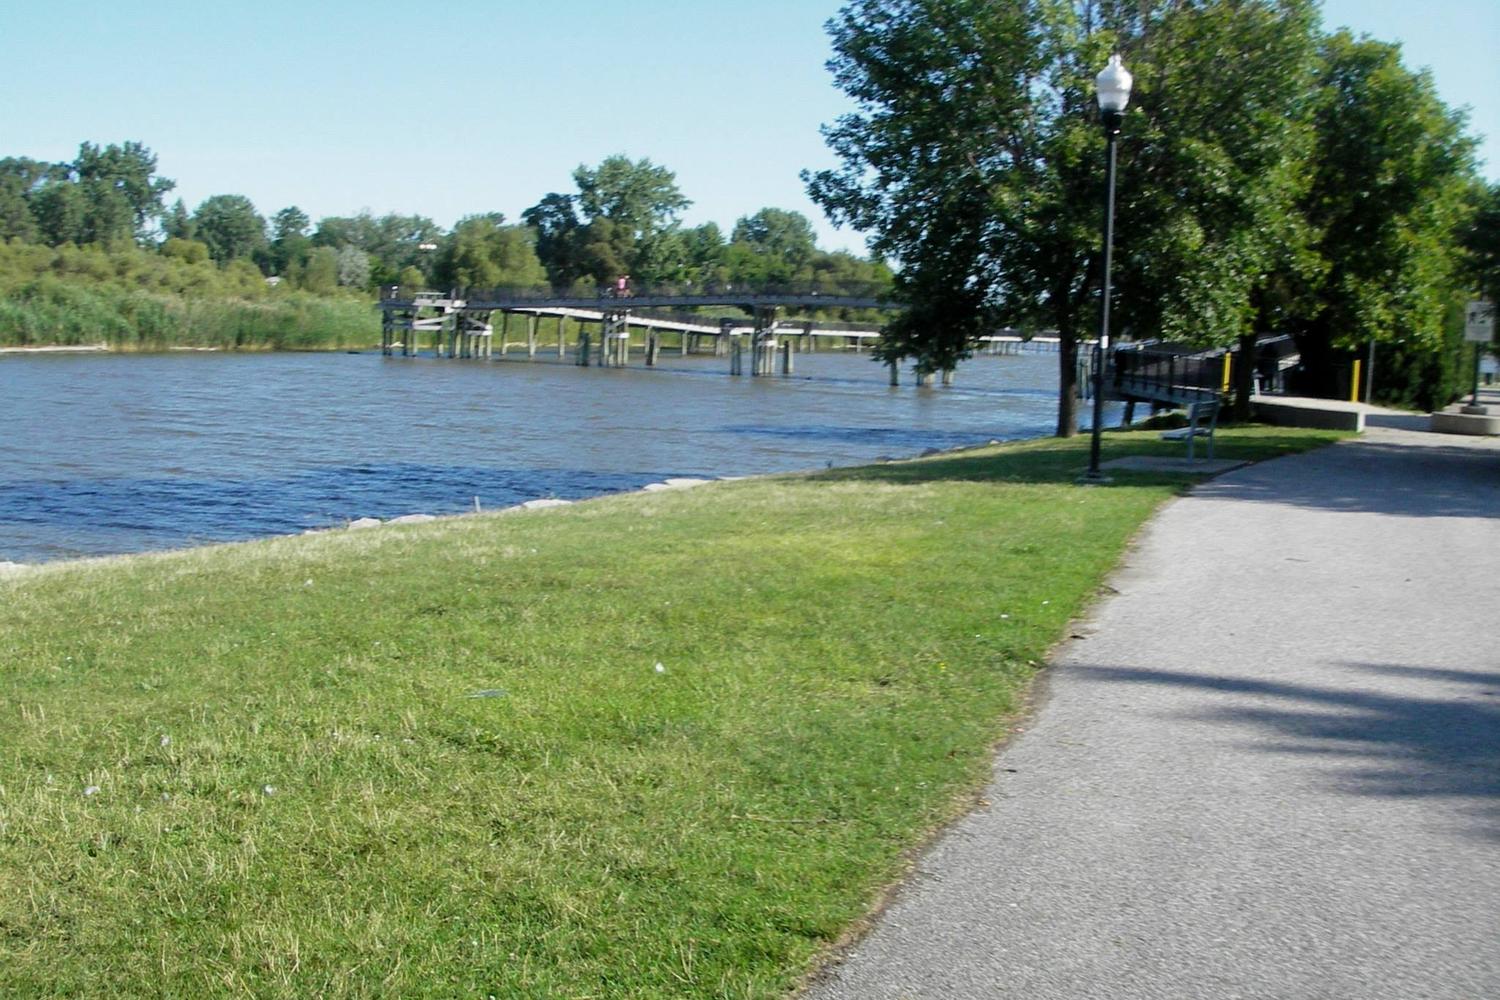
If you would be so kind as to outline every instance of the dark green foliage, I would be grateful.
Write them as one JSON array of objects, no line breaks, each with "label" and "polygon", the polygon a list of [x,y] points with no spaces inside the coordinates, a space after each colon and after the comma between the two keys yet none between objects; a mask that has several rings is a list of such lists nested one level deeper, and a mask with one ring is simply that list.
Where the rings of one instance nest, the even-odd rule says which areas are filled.
[{"label": "dark green foliage", "polygon": [[1472,194],[1474,209],[1473,217],[1463,239],[1464,247],[1467,253],[1466,268],[1468,277],[1484,298],[1493,303],[1500,303],[1500,183],[1493,183],[1486,186],[1476,186]]},{"label": "dark green foliage", "polygon": [[534,232],[527,226],[505,225],[503,215],[492,213],[467,217],[459,222],[451,235],[443,241],[434,266],[434,281],[442,288],[534,288],[547,286],[547,275],[536,253]]},{"label": "dark green foliage", "polygon": [[0,238],[40,239],[49,244],[146,240],[163,212],[163,198],[176,185],[172,181],[155,176],[156,159],[149,149],[134,141],[118,145],[99,146],[83,142],[76,159],[70,163],[47,164],[25,158],[0,159]]},{"label": "dark green foliage", "polygon": [[195,228],[192,217],[183,200],[179,197],[165,214],[162,225],[162,231],[164,236],[169,239],[192,240],[195,235]]},{"label": "dark green foliage", "polygon": [[674,173],[645,159],[633,162],[624,156],[607,157],[597,168],[578,167],[572,176],[578,189],[577,204],[583,218],[590,221],[604,217],[628,231],[637,239],[672,226],[678,214],[692,204],[677,187]]},{"label": "dark green foliage", "polygon": [[442,236],[442,230],[434,221],[423,216],[391,214],[376,217],[367,212],[351,217],[326,217],[320,220],[311,238],[311,245],[339,250],[353,246],[368,257],[370,282],[377,285],[394,283],[402,267],[415,266],[430,275],[432,252],[422,248],[438,244]]},{"label": "dark green foliage", "polygon": [[38,229],[34,217],[25,197],[25,189],[20,178],[0,172],[0,241],[15,239],[24,242],[34,241],[38,235]]},{"label": "dark green foliage", "polygon": [[1468,295],[1460,294],[1450,299],[1443,316],[1440,336],[1436,343],[1430,337],[1396,341],[1382,341],[1377,344],[1373,387],[1376,400],[1395,406],[1431,411],[1440,409],[1470,390],[1472,378],[1473,345],[1464,341],[1465,306]]},{"label": "dark green foliage", "polygon": [[30,207],[43,243],[52,246],[64,244],[80,244],[84,242],[86,205],[84,195],[76,185],[71,183],[56,183],[45,186],[30,197]]},{"label": "dark green foliage", "polygon": [[842,167],[807,176],[810,192],[834,220],[872,232],[875,252],[901,260],[898,293],[913,307],[881,348],[888,359],[915,358],[920,368],[943,368],[968,354],[973,336],[1005,323],[1053,325],[1061,337],[1058,434],[1076,432],[1076,349],[1098,317],[1105,144],[1094,106],[1092,79],[1113,51],[1122,52],[1137,81],[1121,144],[1115,331],[1227,341],[1252,328],[1250,293],[1295,234],[1283,217],[1298,190],[1297,157],[1304,147],[1296,113],[1312,50],[1312,5],[1307,1],[1102,3],[1053,0],[995,4],[964,0],[860,0],[847,4],[832,23],[835,80],[859,107],[824,131]]},{"label": "dark green foliage", "polygon": [[816,253],[815,236],[811,222],[800,213],[774,208],[764,208],[753,215],[742,218],[736,224],[731,239],[732,243],[743,244],[755,253],[775,258],[792,272],[810,263]]},{"label": "dark green foliage", "polygon": [[304,267],[296,273],[298,287],[317,294],[330,294],[338,287],[338,251],[328,246],[320,246],[312,249],[308,253]]},{"label": "dark green foliage", "polygon": [[1112,333],[1226,345],[1268,330],[1298,332],[1315,390],[1334,395],[1344,351],[1373,339],[1406,344],[1398,353],[1432,352],[1435,357],[1402,370],[1436,382],[1397,393],[1402,398],[1441,397],[1443,311],[1463,280],[1458,245],[1468,231],[1471,260],[1483,261],[1496,224],[1466,230],[1473,186],[1472,140],[1463,134],[1462,116],[1442,106],[1426,75],[1402,68],[1397,45],[1319,34],[1312,0],[1150,0],[1143,2],[1036,0],[998,4],[964,0],[854,0],[830,24],[836,55],[829,68],[858,108],[824,130],[842,166],[806,176],[811,194],[835,221],[872,232],[875,251],[903,262],[897,291],[912,307],[886,336],[881,355],[939,369],[967,355],[973,336],[1002,323],[1054,325],[1061,336],[1059,434],[1075,429],[1074,351],[1098,320],[1104,155],[1090,79],[1113,50],[1121,53],[1136,79],[1121,138]]},{"label": "dark green foliage", "polygon": [[692,204],[678,189],[673,172],[646,159],[635,161],[619,155],[606,158],[597,168],[580,165],[573,173],[577,194],[550,193],[522,214],[523,221],[537,231],[537,252],[553,285],[564,288],[579,282],[602,287],[627,274],[640,284],[653,284],[679,277],[683,269],[686,245],[678,235],[677,214]]},{"label": "dark green foliage", "polygon": [[[1447,393],[1442,380],[1445,315],[1463,280],[1459,239],[1470,218],[1473,140],[1462,133],[1462,115],[1443,106],[1428,75],[1402,67],[1399,46],[1339,33],[1324,39],[1312,115],[1317,138],[1314,180],[1302,206],[1306,218],[1318,236],[1313,247],[1325,268],[1311,289],[1315,307],[1298,310],[1291,318],[1309,370],[1309,390],[1324,395],[1339,394],[1337,359],[1344,349],[1362,349],[1370,340],[1397,345],[1395,355],[1412,361],[1400,366],[1414,378],[1439,380],[1425,384],[1380,385],[1394,401],[1435,400]],[[1416,358],[1422,351],[1434,355],[1423,363]]]},{"label": "dark green foliage", "polygon": [[207,246],[212,260],[224,265],[235,260],[248,259],[264,249],[267,243],[265,221],[256,211],[252,202],[243,195],[215,195],[205,200],[194,213],[193,220],[195,238]]},{"label": "dark green foliage", "polygon": [[155,176],[156,158],[149,149],[136,141],[102,147],[84,142],[71,170],[90,208],[86,211],[83,242],[102,242],[114,239],[145,238],[163,211],[163,198],[176,186],[173,181]]},{"label": "dark green foliage", "polygon": [[265,255],[263,270],[272,275],[286,275],[293,266],[304,264],[312,245],[308,234],[311,224],[309,217],[296,206],[291,206],[276,213],[271,224],[271,240]]}]

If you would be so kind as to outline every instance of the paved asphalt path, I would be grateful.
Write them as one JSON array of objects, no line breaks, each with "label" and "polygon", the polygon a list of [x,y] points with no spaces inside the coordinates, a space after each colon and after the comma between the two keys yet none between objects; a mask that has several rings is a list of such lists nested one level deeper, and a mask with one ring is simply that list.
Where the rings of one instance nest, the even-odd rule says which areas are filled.
[{"label": "paved asphalt path", "polygon": [[1500,998],[1500,442],[1373,427],[1361,440],[1229,473],[1170,505],[1154,520],[1112,584],[1118,589],[1060,656],[1034,720],[998,758],[987,807],[960,822],[929,851],[873,929],[806,992],[812,1000],[900,998],[1317,998]]}]

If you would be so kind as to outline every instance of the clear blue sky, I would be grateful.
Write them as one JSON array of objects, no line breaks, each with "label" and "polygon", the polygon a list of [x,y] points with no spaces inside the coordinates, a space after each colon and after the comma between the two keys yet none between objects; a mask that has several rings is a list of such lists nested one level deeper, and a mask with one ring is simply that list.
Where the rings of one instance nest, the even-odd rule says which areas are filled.
[{"label": "clear blue sky", "polygon": [[[107,2],[14,0],[0,8],[7,85],[0,101],[0,154],[71,160],[80,141],[142,141],[158,154],[160,174],[174,179],[189,207],[216,192],[247,194],[265,215],[294,203],[313,216],[393,212],[426,214],[447,227],[465,213],[498,210],[513,218],[549,191],[571,191],[570,171],[615,153],[649,158],[676,171],[681,189],[695,202],[685,219],[729,225],[766,205],[800,210],[815,220],[825,246],[864,250],[858,234],[834,231],[805,196],[797,173],[833,164],[817,129],[848,107],[823,66],[830,54],[823,24],[841,5],[835,0],[762,0],[748,4],[675,0],[515,2],[511,0],[431,0],[427,2]],[[1500,180],[1500,4],[1493,0],[1325,0],[1325,23],[1404,43],[1407,65],[1429,67],[1446,102],[1472,107],[1471,130],[1490,137],[1481,149],[1487,177]]]}]

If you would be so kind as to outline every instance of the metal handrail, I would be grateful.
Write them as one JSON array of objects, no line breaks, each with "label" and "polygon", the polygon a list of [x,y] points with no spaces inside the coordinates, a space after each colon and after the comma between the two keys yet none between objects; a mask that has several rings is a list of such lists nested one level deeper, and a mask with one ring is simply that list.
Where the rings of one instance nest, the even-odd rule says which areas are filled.
[{"label": "metal handrail", "polygon": [[1184,401],[1218,399],[1222,394],[1225,348],[1192,352],[1144,344],[1118,345],[1110,351],[1105,377],[1114,390],[1140,396],[1152,396],[1165,400]]},{"label": "metal handrail", "polygon": [[834,286],[824,283],[771,283],[754,285],[738,282],[704,282],[675,284],[631,285],[623,296],[615,286],[600,286],[590,289],[517,286],[482,289],[472,288],[454,289],[445,294],[426,289],[404,289],[398,285],[381,286],[381,301],[416,301],[422,298],[447,298],[484,301],[596,300],[604,304],[643,298],[742,298],[747,302],[768,298],[855,298],[888,301],[892,286],[882,282],[855,282]]}]

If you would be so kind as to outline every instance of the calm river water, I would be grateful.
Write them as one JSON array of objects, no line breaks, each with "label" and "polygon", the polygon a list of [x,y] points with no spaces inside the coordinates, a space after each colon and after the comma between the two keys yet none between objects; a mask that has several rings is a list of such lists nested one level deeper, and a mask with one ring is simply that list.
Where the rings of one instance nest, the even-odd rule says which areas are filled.
[{"label": "calm river water", "polygon": [[720,476],[825,467],[985,441],[1046,435],[1055,419],[1055,354],[976,358],[962,367],[952,388],[887,387],[885,370],[861,354],[797,355],[794,377],[730,378],[726,359],[664,357],[661,369],[609,370],[513,359],[497,362],[383,358],[378,352],[357,354],[0,355],[0,560],[27,562],[175,547],[296,532],[359,518],[465,511],[477,496],[487,510],[545,496],[575,498],[637,488],[669,476]]}]

